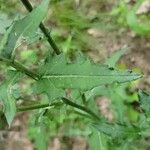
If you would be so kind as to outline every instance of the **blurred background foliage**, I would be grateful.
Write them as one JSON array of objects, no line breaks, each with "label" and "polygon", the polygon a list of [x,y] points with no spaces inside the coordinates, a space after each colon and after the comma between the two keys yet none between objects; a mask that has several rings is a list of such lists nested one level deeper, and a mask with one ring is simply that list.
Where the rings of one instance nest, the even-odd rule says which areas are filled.
[{"label": "blurred background foliage", "polygon": [[[77,91],[73,93],[68,92],[71,96],[78,104],[82,104],[90,108],[95,109],[95,113],[101,113],[105,119],[111,122],[118,119],[120,122],[133,123],[142,123],[142,119],[140,115],[138,104],[139,99],[137,89],[139,87],[146,90],[149,90],[150,80],[149,76],[150,71],[149,67],[150,53],[148,52],[150,47],[149,41],[150,29],[150,4],[148,0],[62,0],[51,0],[48,13],[44,22],[52,36],[62,51],[72,58],[74,57],[76,52],[82,52],[90,57],[96,62],[103,62],[117,50],[123,47],[129,47],[130,51],[123,58],[115,67],[121,69],[129,68],[138,72],[143,71],[145,75],[143,80],[132,83],[123,84],[122,86],[115,85],[111,85],[111,87],[99,87],[90,93],[86,93],[86,103],[81,97],[81,93]],[[34,113],[20,113],[16,118],[11,129],[13,131],[20,131],[12,133],[17,138],[13,140],[9,136],[5,137],[9,144],[1,142],[0,143],[3,150],[3,145],[9,149],[11,149],[13,144],[15,150],[18,143],[26,149],[31,149],[35,148],[39,150],[45,150],[48,144],[50,149],[57,150],[67,149],[80,150],[92,149],[93,150],[109,150],[113,149],[118,150],[126,150],[133,149],[148,150],[150,147],[150,135],[148,131],[141,138],[137,135],[136,137],[129,136],[126,139],[116,140],[96,131],[88,126],[87,125],[90,121],[79,111],[68,106],[58,106],[47,110],[42,110],[34,111]],[[22,45],[17,48],[17,54],[16,58],[25,65],[33,69],[33,70],[44,60],[48,50],[50,49],[48,44],[39,31],[39,34],[32,40],[28,43],[22,43]],[[5,31],[16,17],[21,17],[28,13],[20,1],[16,0],[0,0],[0,38]],[[43,95],[32,95],[31,87],[32,82],[28,77],[26,81],[20,81],[20,87],[21,91],[15,91],[14,93],[17,98],[18,96],[18,103],[25,104],[25,105],[40,102],[41,98],[45,103],[49,100]],[[0,82],[5,79],[6,66],[2,65],[0,67]],[[0,122],[4,122],[0,126],[1,129],[6,128],[5,121],[3,114],[0,114]],[[32,4],[35,6],[42,2],[39,0],[31,0]],[[19,97],[23,96],[24,101],[19,102]],[[117,54],[118,61],[122,55]],[[21,137],[19,133],[23,133],[23,137]],[[116,61],[114,57],[112,61]],[[30,98],[34,101],[29,101]],[[15,140],[19,142],[14,143]]]}]

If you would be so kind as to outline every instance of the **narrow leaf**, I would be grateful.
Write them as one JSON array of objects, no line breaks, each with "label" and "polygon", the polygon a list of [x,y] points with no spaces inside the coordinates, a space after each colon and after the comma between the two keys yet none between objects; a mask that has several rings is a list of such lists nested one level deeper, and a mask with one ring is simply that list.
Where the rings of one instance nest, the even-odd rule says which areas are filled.
[{"label": "narrow leaf", "polygon": [[4,113],[6,117],[8,124],[10,125],[14,117],[16,112],[16,108],[15,99],[13,96],[13,92],[12,88],[13,84],[15,84],[20,77],[21,74],[17,72],[12,71],[11,70],[8,74],[7,80],[3,82],[0,86],[0,101],[2,101],[4,108]]},{"label": "narrow leaf", "polygon": [[19,40],[23,38],[23,39],[28,38],[33,36],[37,30],[40,23],[46,15],[48,8],[48,4],[49,0],[43,0],[43,2],[41,4],[25,17],[19,20],[15,21],[11,27],[8,30],[4,36],[0,46],[0,53],[3,57],[10,58],[15,48],[18,41]]},{"label": "narrow leaf", "polygon": [[137,17],[134,11],[129,11],[127,15],[127,22],[129,26],[132,30],[138,34],[143,35],[149,35],[150,33],[150,27],[149,29],[150,24],[144,24],[139,22]]},{"label": "narrow leaf", "polygon": [[116,64],[119,60],[125,53],[127,50],[127,48],[124,48],[120,49],[113,53],[111,57],[106,60],[105,64],[109,66],[110,67],[115,67]]}]

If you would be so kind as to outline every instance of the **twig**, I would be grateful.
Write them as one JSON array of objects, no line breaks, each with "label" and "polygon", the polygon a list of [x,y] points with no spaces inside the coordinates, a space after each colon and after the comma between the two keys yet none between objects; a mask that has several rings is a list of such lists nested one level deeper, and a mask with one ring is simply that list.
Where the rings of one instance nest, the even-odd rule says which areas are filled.
[{"label": "twig", "polygon": [[17,109],[18,112],[23,111],[33,110],[43,108],[55,106],[57,106],[63,103],[59,102],[54,102],[56,103],[48,104],[50,103],[43,104],[39,104],[24,106],[18,106]]},{"label": "twig", "polygon": [[[37,104],[25,106],[18,106],[17,109],[18,112],[23,111],[34,110],[36,109],[49,107],[53,106],[57,106],[62,104],[62,102],[58,101],[60,102],[55,102],[51,104],[48,103],[44,104]],[[99,120],[100,120],[100,117],[98,116],[93,112],[87,108],[83,106],[81,106],[65,98],[62,98],[63,103],[67,104],[68,105],[78,109],[82,111],[87,113],[89,115],[93,117],[94,119]],[[81,115],[85,115],[84,116],[89,118],[89,116],[83,114]],[[80,113],[79,111],[78,113]]]},{"label": "twig", "polygon": [[18,62],[13,60],[11,60],[4,58],[0,58],[0,62],[1,61],[11,66],[16,69],[16,70],[21,72],[24,73],[29,76],[35,80],[36,80],[40,79],[40,75],[39,75],[36,73],[30,70]]}]

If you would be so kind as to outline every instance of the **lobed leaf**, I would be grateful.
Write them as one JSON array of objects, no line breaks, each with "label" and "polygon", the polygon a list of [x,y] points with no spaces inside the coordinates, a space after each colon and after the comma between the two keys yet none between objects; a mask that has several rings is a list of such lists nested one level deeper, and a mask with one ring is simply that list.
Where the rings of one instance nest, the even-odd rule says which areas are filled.
[{"label": "lobed leaf", "polygon": [[51,57],[53,56],[49,56],[44,64],[40,67],[39,72],[40,75],[41,73],[42,78],[37,82],[36,87],[40,87],[41,83],[43,84],[42,89],[37,90],[39,93],[44,91],[44,90],[50,93],[53,91],[54,87],[56,88],[54,89],[65,89],[69,88],[72,89],[76,89],[84,91],[90,90],[95,87],[102,85],[105,85],[110,84],[116,82],[121,83],[130,81],[135,80],[141,77],[141,74],[134,73],[129,71],[122,71],[109,69],[108,66],[99,64],[95,64],[88,60],[80,59],[75,63],[68,63],[64,55],[62,53],[62,55]]}]

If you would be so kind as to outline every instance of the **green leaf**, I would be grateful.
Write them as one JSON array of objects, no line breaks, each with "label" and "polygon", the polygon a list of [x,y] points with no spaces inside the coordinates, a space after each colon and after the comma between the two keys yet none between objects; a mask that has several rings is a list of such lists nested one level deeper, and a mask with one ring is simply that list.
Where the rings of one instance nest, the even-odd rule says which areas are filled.
[{"label": "green leaf", "polygon": [[48,127],[47,121],[48,123],[48,118],[44,116],[44,114],[45,110],[38,110],[38,112],[35,112],[37,113],[31,115],[29,119],[28,131],[28,135],[31,140],[34,140],[35,144],[35,148],[38,150],[47,150],[48,139],[48,135],[47,131]]},{"label": "green leaf", "polygon": [[87,90],[91,89],[96,86],[110,84],[114,82],[118,82],[121,83],[131,81],[139,78],[142,76],[139,74],[128,71],[121,71],[109,69],[107,66],[99,64],[95,64],[89,61],[88,59],[82,62],[71,63],[69,64],[66,59],[64,55],[58,55],[60,56],[56,56],[53,58],[48,62],[42,66],[40,73],[44,74],[43,75],[42,79],[44,80],[48,80],[54,84],[57,88],[69,88]]},{"label": "green leaf", "polygon": [[[104,86],[102,86],[96,87],[91,90],[85,92],[86,100],[89,101],[93,101],[95,97],[99,96],[103,96],[111,100],[111,102],[113,114],[119,121],[119,122],[123,123],[128,118],[124,117],[129,113],[136,118],[137,115],[138,117],[138,112],[135,111],[133,107],[130,107],[130,111],[128,110],[129,106],[127,105],[126,104],[137,101],[138,99],[138,95],[136,91],[132,92],[132,94],[129,92],[135,87],[131,84],[133,83],[125,83],[121,84],[115,84]],[[130,113],[131,112],[132,112],[134,113]],[[130,119],[131,121],[131,118]]]},{"label": "green leaf", "polygon": [[142,110],[144,110],[145,113],[148,117],[150,114],[150,94],[143,92],[139,92],[140,104],[140,108],[141,106]]},{"label": "green leaf", "polygon": [[4,108],[4,113],[6,117],[8,124],[10,125],[14,117],[16,112],[16,108],[15,99],[13,96],[13,84],[15,84],[20,77],[22,75],[19,73],[14,71],[10,71],[9,73],[8,71],[7,80],[3,82],[0,86],[0,101],[2,101]]},{"label": "green leaf", "polygon": [[110,67],[115,67],[116,64],[119,60],[126,52],[128,49],[127,48],[124,48],[120,49],[113,53],[111,57],[106,60],[105,64],[109,66]]},{"label": "green leaf", "polygon": [[91,129],[92,131],[91,136],[90,134],[88,140],[90,147],[90,149],[93,150],[107,150],[107,145],[105,135],[104,137],[103,133],[98,132],[95,128],[92,127]]},{"label": "green leaf", "polygon": [[0,18],[0,34],[2,34],[6,32],[6,28],[10,26],[12,22],[9,18],[8,20],[8,16],[5,14],[1,13]]},{"label": "green leaf", "polygon": [[21,39],[23,38],[23,39],[32,37],[34,35],[38,28],[40,23],[46,15],[48,8],[48,6],[49,0],[43,0],[43,2],[36,8],[30,13],[25,17],[19,20],[15,21],[11,27],[8,30],[4,36],[0,46],[0,52],[3,57],[9,58],[11,57],[13,52],[16,47],[17,42]]},{"label": "green leaf", "polygon": [[130,28],[135,32],[142,35],[149,35],[150,33],[150,27],[149,29],[150,24],[143,24],[140,22],[139,22],[137,17],[134,11],[129,11],[127,15],[127,22]]},{"label": "green leaf", "polygon": [[90,90],[85,92],[86,101],[87,100],[91,100],[90,99],[95,97],[98,96],[109,96],[110,95],[109,92],[109,88],[107,86],[103,85],[101,86],[99,86],[94,88]]},{"label": "green leaf", "polygon": [[131,81],[137,79],[141,77],[141,75],[139,74],[128,71],[121,71],[109,69],[106,65],[95,64],[88,60],[82,59],[78,59],[79,61],[72,63],[68,63],[67,60],[63,54],[62,55],[51,57],[53,56],[49,56],[46,60],[45,63],[41,66],[38,73],[43,77],[37,82],[35,87],[36,87],[38,93],[47,92],[54,97],[56,93],[56,98],[60,94],[56,92],[56,88],[60,93],[60,89],[65,89],[69,88],[72,89],[76,89],[84,91],[90,90],[95,87],[97,86],[110,84],[114,82],[122,83],[125,82]]},{"label": "green leaf", "polygon": [[48,80],[49,81],[45,80],[41,80],[37,81],[33,88],[34,93],[38,93],[36,94],[41,93],[45,93],[47,94],[50,101],[51,102],[56,99],[64,96],[64,91],[61,89],[57,89],[59,88],[55,87],[55,85]]},{"label": "green leaf", "polygon": [[113,139],[117,139],[115,138],[119,139],[128,138],[135,137],[140,135],[140,129],[138,127],[131,125],[125,125],[114,123],[101,122],[97,123],[99,122],[95,123],[94,122],[93,127],[94,127],[100,132],[106,134],[106,135],[111,137]]}]

